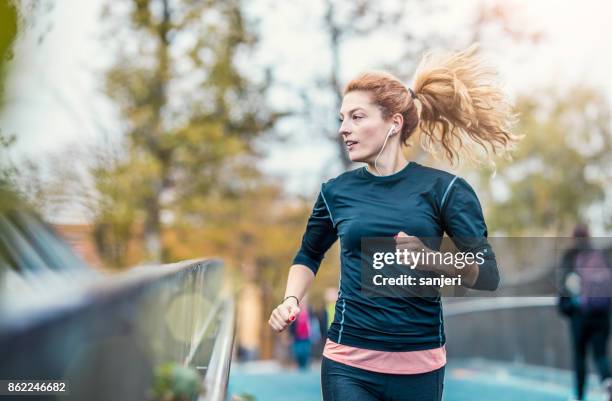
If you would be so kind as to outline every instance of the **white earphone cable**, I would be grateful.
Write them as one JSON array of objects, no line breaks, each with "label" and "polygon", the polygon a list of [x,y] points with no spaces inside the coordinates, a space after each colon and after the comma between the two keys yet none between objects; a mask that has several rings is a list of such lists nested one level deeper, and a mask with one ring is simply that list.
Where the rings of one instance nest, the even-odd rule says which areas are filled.
[{"label": "white earphone cable", "polygon": [[380,177],[380,172],[377,167],[377,161],[385,147],[389,137],[395,127],[394,125],[393,125],[387,134],[387,135],[382,146],[380,151],[375,159],[374,164],[375,169]]}]

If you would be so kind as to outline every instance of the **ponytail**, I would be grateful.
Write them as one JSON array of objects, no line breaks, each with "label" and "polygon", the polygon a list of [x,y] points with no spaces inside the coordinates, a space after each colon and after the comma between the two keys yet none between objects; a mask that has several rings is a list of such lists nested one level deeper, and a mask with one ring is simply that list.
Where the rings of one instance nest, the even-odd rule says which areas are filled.
[{"label": "ponytail", "polygon": [[483,64],[476,56],[478,45],[474,44],[466,50],[451,54],[439,56],[428,53],[424,56],[416,70],[413,86],[416,95],[419,120],[418,127],[421,132],[421,146],[435,156],[443,151],[446,159],[453,165],[460,161],[464,156],[478,164],[482,164],[482,158],[477,153],[478,148],[483,150],[488,163],[494,165],[493,156],[498,155],[510,160],[510,153],[522,136],[515,135],[511,131],[517,116],[513,113],[511,105],[502,89],[495,81],[497,75],[494,69]]}]

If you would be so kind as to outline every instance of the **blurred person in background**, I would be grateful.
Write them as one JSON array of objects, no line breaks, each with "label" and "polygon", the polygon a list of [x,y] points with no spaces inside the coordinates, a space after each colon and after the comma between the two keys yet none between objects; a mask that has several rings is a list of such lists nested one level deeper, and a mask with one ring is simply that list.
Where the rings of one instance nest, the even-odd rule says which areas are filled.
[{"label": "blurred person in background", "polygon": [[[499,283],[499,273],[494,253],[487,240],[487,229],[477,195],[467,181],[450,173],[405,160],[402,148],[416,132],[420,132],[422,147],[435,154],[442,153],[453,164],[464,155],[475,161],[475,147],[481,145],[491,163],[493,155],[506,155],[520,138],[509,131],[515,117],[505,94],[494,80],[496,73],[476,58],[477,45],[466,50],[438,56],[427,54],[418,65],[411,87],[407,87],[400,79],[386,72],[367,72],[350,81],[343,92],[339,133],[353,162],[364,162],[367,166],[349,171],[323,184],[307,224],[300,248],[289,271],[284,300],[272,311],[268,324],[279,333],[294,322],[304,306],[302,300],[312,283],[325,253],[339,237],[341,244],[341,267],[339,291],[334,316],[325,346],[321,368],[322,397],[325,401],[338,400],[369,401],[380,400],[441,401],[446,360],[444,324],[440,297],[366,297],[361,290],[361,239],[365,237],[382,237],[393,239],[397,250],[434,252],[423,244],[419,238],[442,238],[445,232],[452,238],[478,238],[468,249],[462,241],[454,241],[460,251],[483,252],[485,261],[467,266],[461,271],[463,285],[474,289],[494,291]],[[417,266],[418,270],[451,278],[457,275],[456,267],[431,263]]]},{"label": "blurred person in background", "polygon": [[334,319],[336,302],[338,298],[338,289],[334,287],[330,287],[326,289],[324,294],[325,306],[325,311],[324,309],[325,315],[325,333],[329,329]]},{"label": "blurred person in background", "polygon": [[255,281],[257,274],[255,263],[244,263],[242,266],[242,274],[245,281],[238,293],[237,312],[237,355],[239,360],[247,362],[259,359],[260,355],[262,326],[263,306],[263,296],[261,288]]},{"label": "blurred person in background", "polygon": [[300,370],[307,370],[310,364],[313,344],[320,340],[320,330],[318,320],[308,302],[308,295],[305,295],[301,303],[302,307],[295,320],[295,324],[290,327],[290,333],[292,337],[292,352],[297,365]]},{"label": "blurred person in background", "polygon": [[575,400],[584,400],[587,374],[587,349],[591,347],[594,362],[600,376],[607,401],[612,401],[612,382],[607,354],[607,347],[610,329],[610,319],[611,305],[610,292],[612,288],[612,271],[607,255],[603,250],[593,247],[587,224],[578,223],[573,231],[573,246],[564,252],[560,267],[560,295],[558,299],[558,305],[560,313],[569,319],[572,344],[575,379]]}]

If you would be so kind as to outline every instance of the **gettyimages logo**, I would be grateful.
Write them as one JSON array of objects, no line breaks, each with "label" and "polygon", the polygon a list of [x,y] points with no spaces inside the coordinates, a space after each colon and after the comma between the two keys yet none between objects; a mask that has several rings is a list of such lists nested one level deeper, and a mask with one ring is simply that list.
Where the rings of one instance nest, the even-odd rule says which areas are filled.
[{"label": "gettyimages logo", "polygon": [[[559,237],[521,237],[451,238],[445,237],[417,238],[404,234],[399,237],[369,237],[361,239],[361,294],[370,297],[437,297],[441,296],[460,297],[468,296],[545,297],[569,295],[582,299],[583,304],[593,303],[594,298],[612,298],[612,238],[591,238],[588,245],[576,244],[573,238]],[[479,289],[473,285],[482,272],[487,273],[494,272],[499,278],[499,285],[490,290]]]}]

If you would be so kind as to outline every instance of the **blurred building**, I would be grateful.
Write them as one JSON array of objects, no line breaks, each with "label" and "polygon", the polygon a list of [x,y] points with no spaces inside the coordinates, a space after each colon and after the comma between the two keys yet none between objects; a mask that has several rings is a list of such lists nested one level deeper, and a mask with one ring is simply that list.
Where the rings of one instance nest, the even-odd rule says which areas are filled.
[{"label": "blurred building", "polygon": [[86,224],[53,224],[52,226],[57,232],[70,246],[74,253],[86,262],[90,266],[101,269],[103,268],[103,263],[97,251],[92,234],[93,226]]}]

